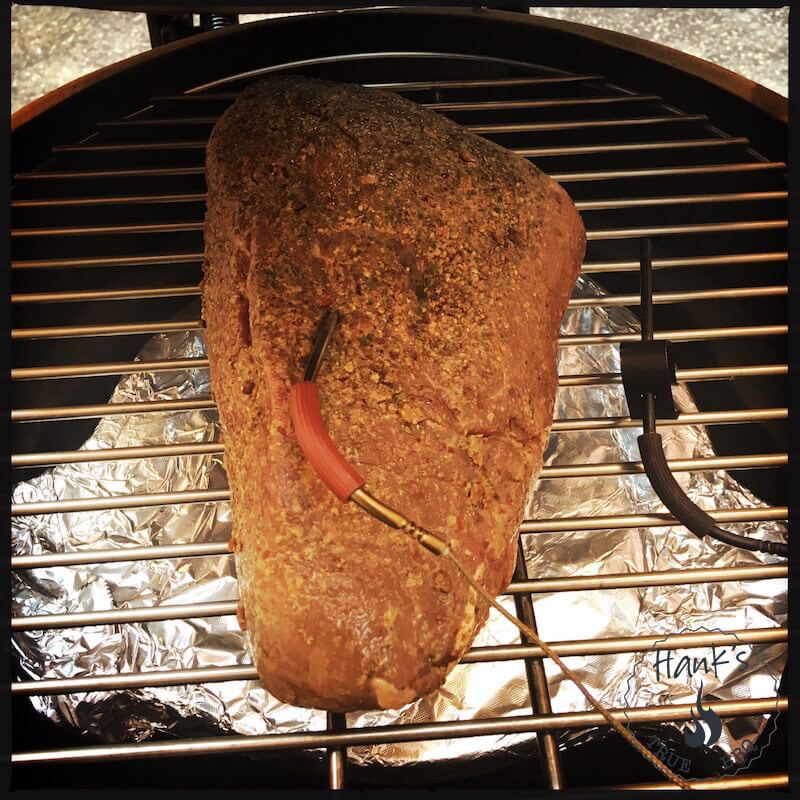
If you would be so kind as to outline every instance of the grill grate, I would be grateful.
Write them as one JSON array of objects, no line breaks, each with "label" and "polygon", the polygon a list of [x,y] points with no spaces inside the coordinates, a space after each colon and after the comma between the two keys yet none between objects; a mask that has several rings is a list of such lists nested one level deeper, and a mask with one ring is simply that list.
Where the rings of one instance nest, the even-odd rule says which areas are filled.
[{"label": "grill grate", "polygon": [[[206,359],[79,361],[81,340],[96,343],[103,336],[133,355],[145,334],[201,328],[200,319],[174,320],[198,294],[205,190],[202,164],[206,139],[215,120],[244,86],[268,72],[301,71],[336,79],[343,68],[367,77],[377,62],[398,73],[395,81],[364,84],[400,92],[529,158],[566,186],[584,215],[590,244],[583,273],[626,279],[639,268],[629,240],[649,235],[658,242],[680,236],[684,251],[654,260],[655,269],[712,275],[706,287],[657,292],[654,302],[666,306],[760,300],[786,296],[785,163],[763,160],[744,139],[719,132],[704,114],[686,114],[650,94],[631,93],[595,74],[567,74],[525,63],[451,53],[393,52],[337,56],[276,65],[227,77],[177,95],[161,95],[123,119],[104,121],[82,142],[57,145],[40,169],[16,175],[13,206],[15,347],[13,376],[20,401],[11,415],[18,431],[41,430],[28,441],[51,442],[48,426],[118,414],[214,408],[210,399],[107,404],[92,380],[150,370],[207,369]],[[546,776],[553,788],[564,780],[552,732],[605,724],[596,712],[551,713],[539,648],[524,644],[471,649],[465,662],[525,659],[534,714],[511,718],[347,730],[343,716],[330,714],[325,732],[98,746],[16,753],[12,763],[62,762],[326,747],[329,754],[329,786],[342,787],[347,746],[530,731],[539,732]],[[531,594],[787,577],[787,566],[773,565],[529,579],[522,562],[507,593],[518,599],[517,612],[535,626]],[[14,695],[43,695],[255,679],[253,665],[17,682]],[[232,615],[235,601],[190,605],[13,618],[14,631]],[[12,570],[226,554],[226,542],[14,556]],[[98,450],[23,448],[11,462],[19,470],[76,462],[223,453],[222,443],[102,449]],[[13,505],[13,515],[227,501],[228,491],[198,490]],[[750,325],[697,325],[661,331],[660,336],[680,343],[786,337],[785,318]],[[659,526],[674,522],[668,514],[526,520],[523,533]],[[709,363],[677,371],[684,382],[780,379],[787,374],[786,363]],[[784,420],[786,407],[746,407],[688,414],[659,424],[716,426]],[[777,468],[787,464],[786,453],[740,453],[670,462],[674,471]],[[786,642],[785,627],[685,634],[670,638],[669,647]],[[559,653],[574,656],[664,649],[662,636],[635,636],[553,643]],[[424,64],[434,77],[442,65],[503,66],[511,77],[402,81],[408,60]],[[543,481],[643,472],[639,462],[555,466],[542,471]],[[713,707],[726,717],[783,712],[787,699],[719,702]],[[689,720],[688,704],[616,711],[630,722]],[[638,427],[640,422],[624,417],[554,420],[553,431]],[[704,780],[710,788],[784,787],[786,774]],[[722,522],[787,519],[786,506],[713,513]],[[604,346],[639,338],[635,333],[561,337],[561,347]],[[571,305],[638,306],[638,293],[614,289],[607,297],[571,300]],[[573,386],[620,383],[619,374],[562,375],[559,384]],[[85,383],[84,402],[45,406],[34,398],[62,399],[69,380]],[[72,320],[77,312],[82,324],[64,324],[64,313]],[[41,382],[48,392],[30,393]]]}]

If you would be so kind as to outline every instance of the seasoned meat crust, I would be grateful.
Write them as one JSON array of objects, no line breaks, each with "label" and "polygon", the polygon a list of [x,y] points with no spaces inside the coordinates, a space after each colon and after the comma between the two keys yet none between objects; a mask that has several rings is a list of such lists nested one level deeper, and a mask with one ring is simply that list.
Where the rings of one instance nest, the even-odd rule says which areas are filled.
[{"label": "seasoned meat crust", "polygon": [[225,461],[232,493],[233,536],[241,597],[240,620],[248,630],[257,669],[266,689],[286,703],[337,711],[398,707],[439,687],[487,617],[487,609],[447,564],[354,506],[338,502],[307,465],[295,438],[289,413],[289,386],[300,380],[320,319],[332,307],[342,316],[318,379],[323,418],[333,439],[378,496],[448,541],[489,592],[502,592],[513,572],[517,532],[529,486],[541,467],[554,405],[558,327],[584,254],[586,236],[579,216],[564,190],[525,160],[396,94],[298,77],[276,77],[248,88],[216,124],[207,149],[208,192],[202,296],[209,360],[225,441]]}]

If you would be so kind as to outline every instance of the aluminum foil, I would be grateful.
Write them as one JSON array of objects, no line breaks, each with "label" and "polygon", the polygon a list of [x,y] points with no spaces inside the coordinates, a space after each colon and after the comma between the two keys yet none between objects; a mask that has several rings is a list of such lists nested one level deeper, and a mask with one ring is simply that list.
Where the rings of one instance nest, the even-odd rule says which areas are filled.
[{"label": "aluminum foil", "polygon": [[[324,730],[325,714],[280,703],[252,680],[212,684],[97,692],[31,699],[42,715],[114,742],[142,741],[154,735],[205,736],[221,733],[258,734]],[[767,628],[786,623],[786,580],[770,580],[542,594],[533,603],[541,636],[552,641],[723,629]],[[13,638],[22,676],[32,680],[252,663],[247,639],[234,616],[16,633]],[[234,558],[219,556],[39,569],[14,573],[14,615],[61,613],[233,600],[238,596]],[[531,578],[766,563],[777,559],[699,540],[682,528],[653,528],[540,533],[523,536],[528,572]],[[230,505],[217,503],[17,517],[12,524],[13,553],[27,554],[227,540],[230,527]],[[14,503],[227,487],[220,456],[201,456],[59,465],[13,489]],[[440,691],[398,710],[348,714],[349,727],[529,715],[531,702],[521,661],[457,665]],[[652,652],[567,658],[601,702],[613,707],[694,702],[698,675],[666,675],[663,662],[657,672]],[[542,480],[532,489],[527,505],[528,518],[580,517],[665,511],[643,475]],[[106,416],[83,446],[87,449],[215,441],[219,435],[218,414],[212,410]],[[747,646],[703,678],[705,698],[732,699],[774,696],[785,659],[785,644]],[[532,733],[352,748],[347,755],[355,763],[395,765],[497,754],[536,737]],[[639,460],[636,428],[553,433],[546,455],[545,465]],[[169,371],[124,376],[109,402],[210,397],[208,370]],[[560,388],[556,401],[555,418],[624,416],[628,413],[621,384]],[[705,508],[751,508],[765,505],[723,471],[677,475],[693,500]],[[567,310],[563,334],[607,333],[637,330],[638,322],[627,309],[588,307]],[[560,375],[619,372],[618,346],[562,347],[559,362]],[[138,355],[143,360],[204,356],[202,331],[154,335]],[[714,454],[705,428],[680,426],[661,430],[669,458],[699,457]],[[545,662],[554,712],[586,710],[586,700],[549,660]],[[728,753],[763,729],[765,717],[725,722],[719,746]],[[475,640],[476,646],[519,642],[516,629],[494,612]],[[783,522],[729,525],[738,532],[784,540]],[[588,278],[580,277],[573,296],[600,296],[604,292]],[[688,389],[678,386],[674,396],[681,411],[696,410]]]}]

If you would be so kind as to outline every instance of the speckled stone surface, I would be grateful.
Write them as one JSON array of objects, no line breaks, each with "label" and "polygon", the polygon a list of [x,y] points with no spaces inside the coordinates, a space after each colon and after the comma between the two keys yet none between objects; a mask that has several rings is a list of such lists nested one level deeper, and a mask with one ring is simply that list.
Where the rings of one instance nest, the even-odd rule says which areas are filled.
[{"label": "speckled stone surface", "polygon": [[[619,31],[662,43],[720,64],[785,95],[788,85],[788,7],[780,9],[565,8],[533,8],[534,13]],[[12,111],[83,74],[150,48],[144,14],[47,7],[15,6],[11,8]],[[243,20],[256,19],[264,15],[247,15]]]},{"label": "speckled stone surface", "polygon": [[788,6],[775,9],[752,8],[748,9],[716,8],[679,9],[671,8],[572,8],[567,7],[531,8],[531,13],[617,31],[660,43],[713,62],[732,70],[783,95],[788,97]]},{"label": "speckled stone surface", "polygon": [[80,76],[150,48],[150,44],[145,15],[125,12],[113,12],[52,7],[14,6],[11,10],[11,45],[12,111],[17,109],[44,94]]}]

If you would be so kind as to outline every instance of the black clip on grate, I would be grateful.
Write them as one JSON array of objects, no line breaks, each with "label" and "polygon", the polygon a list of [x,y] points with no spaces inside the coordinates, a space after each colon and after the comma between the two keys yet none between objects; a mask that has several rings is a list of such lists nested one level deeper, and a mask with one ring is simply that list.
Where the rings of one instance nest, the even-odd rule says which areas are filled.
[{"label": "black clip on grate", "polygon": [[661,437],[656,431],[656,418],[678,418],[671,387],[677,380],[668,341],[654,341],[652,289],[652,256],[650,239],[642,239],[640,254],[640,276],[641,342],[622,343],[620,352],[622,379],[630,416],[643,419],[643,434],[637,438],[643,465],[653,488],[661,500],[677,520],[700,538],[708,536],[736,547],[788,557],[788,547],[785,543],[738,535],[720,528],[714,519],[691,500],[675,480],[665,456]]},{"label": "black clip on grate", "polygon": [[678,413],[673,400],[671,386],[676,383],[676,372],[671,353],[671,343],[665,340],[653,341],[652,249],[650,239],[642,239],[640,253],[640,290],[641,342],[623,342],[620,348],[621,370],[624,389],[630,417],[645,419],[645,396],[649,393],[653,395],[656,415],[661,419],[677,419]]}]

